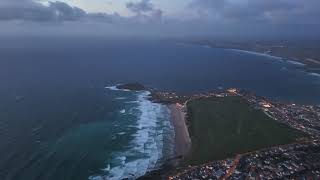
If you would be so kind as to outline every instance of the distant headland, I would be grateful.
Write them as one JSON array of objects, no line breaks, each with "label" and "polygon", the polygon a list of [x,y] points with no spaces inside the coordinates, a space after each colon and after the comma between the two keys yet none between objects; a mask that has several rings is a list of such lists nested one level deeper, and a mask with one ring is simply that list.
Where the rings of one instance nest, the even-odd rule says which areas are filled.
[{"label": "distant headland", "polygon": [[259,42],[253,41],[244,41],[246,42],[238,41],[217,41],[202,39],[192,40],[183,42],[189,44],[194,44],[214,48],[237,50],[249,53],[276,57],[294,64],[300,65],[301,67],[306,69],[306,70],[311,72],[320,73],[320,53],[319,44],[312,42],[307,43],[303,42],[276,41],[263,41]]}]

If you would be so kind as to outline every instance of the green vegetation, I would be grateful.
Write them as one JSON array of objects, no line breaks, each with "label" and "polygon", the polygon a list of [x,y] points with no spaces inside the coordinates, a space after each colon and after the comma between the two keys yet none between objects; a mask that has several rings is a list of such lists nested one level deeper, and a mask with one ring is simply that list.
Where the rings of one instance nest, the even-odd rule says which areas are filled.
[{"label": "green vegetation", "polygon": [[189,127],[192,140],[192,149],[190,154],[186,159],[186,163],[195,165],[205,163],[214,160],[225,159],[223,158],[231,157],[237,154],[277,145],[293,142],[298,138],[304,136],[304,134],[283,124],[281,124],[270,118],[261,111],[249,106],[249,105],[245,100],[240,97],[227,97],[223,98],[209,98],[191,101],[188,105]]}]

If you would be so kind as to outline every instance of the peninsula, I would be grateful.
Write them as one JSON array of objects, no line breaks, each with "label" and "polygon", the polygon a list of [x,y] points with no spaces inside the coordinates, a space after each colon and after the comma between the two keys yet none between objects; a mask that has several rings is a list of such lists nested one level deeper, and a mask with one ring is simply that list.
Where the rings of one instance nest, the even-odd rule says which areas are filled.
[{"label": "peninsula", "polygon": [[176,132],[175,145],[175,151],[177,158],[170,164],[165,164],[163,168],[149,173],[138,179],[226,179],[231,177],[235,179],[248,178],[279,178],[304,177],[320,177],[320,134],[320,106],[291,104],[272,101],[266,98],[257,96],[252,93],[236,89],[228,89],[217,92],[200,93],[188,96],[173,92],[159,91],[152,90],[150,99],[155,102],[167,104],[172,112],[172,121]]}]

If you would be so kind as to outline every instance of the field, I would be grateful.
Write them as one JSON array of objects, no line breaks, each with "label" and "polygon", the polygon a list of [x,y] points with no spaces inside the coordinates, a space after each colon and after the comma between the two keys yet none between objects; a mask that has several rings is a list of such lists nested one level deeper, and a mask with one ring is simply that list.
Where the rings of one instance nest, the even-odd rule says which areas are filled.
[{"label": "field", "polygon": [[285,125],[281,124],[270,118],[261,111],[249,106],[246,101],[239,97],[227,97],[225,98],[209,98],[192,101],[188,103],[188,123],[192,141],[192,148],[190,154],[186,159],[186,163],[194,165],[209,162],[209,161],[222,159],[233,156],[237,154],[277,145],[286,144],[294,141],[298,138],[303,136],[304,134]]}]

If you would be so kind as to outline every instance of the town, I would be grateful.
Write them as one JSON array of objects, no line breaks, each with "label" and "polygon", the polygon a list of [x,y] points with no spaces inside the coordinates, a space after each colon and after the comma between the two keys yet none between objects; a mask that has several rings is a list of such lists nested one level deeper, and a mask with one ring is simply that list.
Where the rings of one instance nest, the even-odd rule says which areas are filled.
[{"label": "town", "polygon": [[221,90],[218,92],[211,92],[198,94],[190,96],[184,95],[179,95],[173,92],[154,92],[152,98],[154,101],[164,103],[174,103],[187,109],[186,107],[188,102],[196,99],[203,98],[218,97],[222,98],[230,96],[239,96],[246,100],[247,103],[255,109],[263,111],[266,115],[275,120],[305,133],[306,137],[297,140],[295,143],[291,144],[273,147],[252,152],[248,152],[243,154],[239,154],[235,157],[224,160],[213,162],[199,166],[189,167],[183,171],[167,178],[172,180],[185,179],[247,179],[293,179],[297,178],[308,179],[320,179],[320,143],[319,139],[320,133],[320,106],[312,105],[302,105],[290,103],[282,103],[269,100],[266,98],[257,96],[249,92],[232,88],[233,89]]},{"label": "town", "polygon": [[205,179],[231,179],[235,180],[246,179],[320,179],[320,142],[317,140],[313,140],[309,142],[298,143],[266,149],[255,152],[237,155],[235,158],[218,161],[195,167],[191,167],[176,175],[167,178],[171,180],[182,180]]}]

